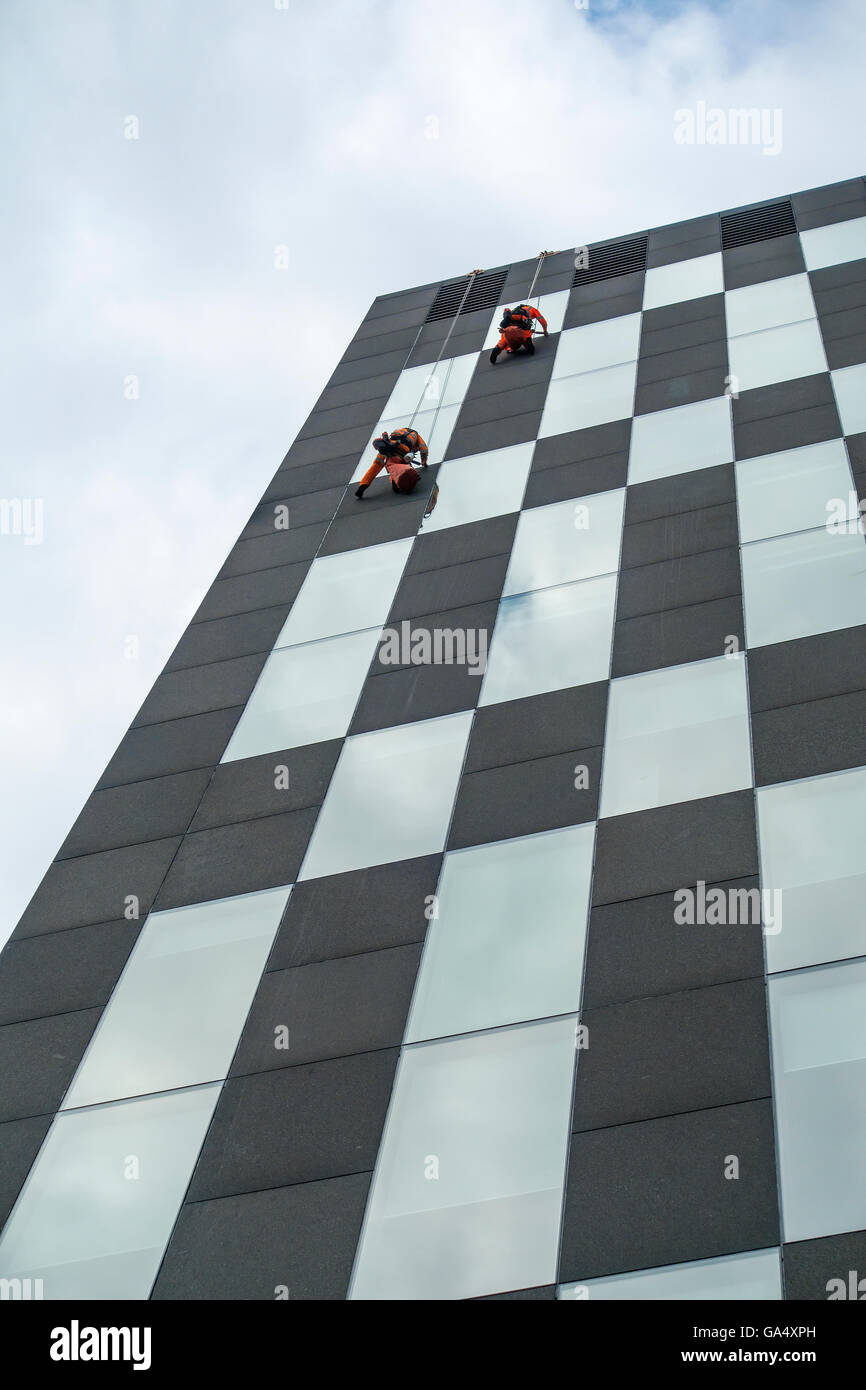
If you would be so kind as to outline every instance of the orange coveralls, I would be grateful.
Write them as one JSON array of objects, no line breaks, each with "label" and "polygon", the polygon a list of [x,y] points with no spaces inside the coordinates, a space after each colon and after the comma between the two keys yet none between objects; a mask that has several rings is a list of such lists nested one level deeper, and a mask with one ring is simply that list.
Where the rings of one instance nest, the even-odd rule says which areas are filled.
[{"label": "orange coveralls", "polygon": [[[400,445],[401,451],[398,455],[387,456],[380,453],[377,453],[372,463],[360,481],[361,486],[367,487],[388,463],[398,461],[403,462],[412,450],[412,442],[407,442]],[[426,465],[428,454],[428,447],[422,438],[418,435],[418,447],[422,465]],[[399,444],[401,431],[393,431],[390,437]]]},{"label": "orange coveralls", "polygon": [[[532,321],[537,320],[545,332],[547,331],[547,321],[537,308],[530,305],[522,305],[516,307],[524,310]],[[504,349],[508,351],[514,351],[508,340],[503,332],[497,345],[498,350]],[[532,328],[522,331],[522,336],[520,345],[532,337]],[[517,312],[513,309],[512,313]]]}]

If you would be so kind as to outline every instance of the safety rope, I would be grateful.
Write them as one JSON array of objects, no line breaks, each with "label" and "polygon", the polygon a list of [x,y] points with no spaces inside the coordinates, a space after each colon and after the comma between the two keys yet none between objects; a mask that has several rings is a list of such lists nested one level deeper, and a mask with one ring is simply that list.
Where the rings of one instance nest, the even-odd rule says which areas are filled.
[{"label": "safety rope", "polygon": [[[543,251],[539,256],[536,268],[526,300],[527,304],[531,300],[533,291],[537,280],[544,260],[549,253]],[[536,297],[540,300],[540,294]]]},{"label": "safety rope", "polygon": [[[409,428],[411,428],[424,400],[427,389],[431,380],[435,378],[435,374],[441,361],[457,321],[477,276],[484,273],[481,269],[476,269],[471,273],[464,293],[432,369],[427,375],[422,393],[409,421]],[[450,372],[450,364],[445,382],[439,395],[441,401]],[[431,435],[436,422],[435,417],[430,431]],[[434,408],[438,413],[439,405]]]}]

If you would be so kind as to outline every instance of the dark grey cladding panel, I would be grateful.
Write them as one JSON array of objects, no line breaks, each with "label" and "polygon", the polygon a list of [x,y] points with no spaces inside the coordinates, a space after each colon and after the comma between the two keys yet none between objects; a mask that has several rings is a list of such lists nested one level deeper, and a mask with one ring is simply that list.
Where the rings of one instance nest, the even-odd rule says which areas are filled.
[{"label": "dark grey cladding panel", "polygon": [[394,1048],[227,1080],[223,1089],[186,1200],[192,1202],[373,1171],[400,1049]]},{"label": "dark grey cladding panel", "polygon": [[449,358],[456,355],[452,350],[452,344],[457,337],[476,340],[478,349],[485,338],[496,311],[496,305],[488,308],[460,314],[455,321],[454,316],[435,320],[419,329],[416,347],[433,343],[439,347],[448,339],[448,347],[445,355]]},{"label": "dark grey cladding panel", "polygon": [[[612,675],[618,677],[669,666],[676,666],[724,655],[726,651],[744,649],[746,644],[741,597],[737,595],[632,618],[615,623]],[[733,649],[729,640],[736,637],[737,646]]]},{"label": "dark grey cladding panel", "polygon": [[614,903],[633,898],[642,898],[702,881],[712,882],[754,875],[758,870],[753,792],[741,791],[715,797],[699,799],[603,819],[598,822],[593,893],[593,904]]},{"label": "dark grey cladding panel", "polygon": [[713,398],[724,394],[727,366],[726,362],[711,368],[646,384],[637,388],[635,398],[635,415],[641,415]]},{"label": "dark grey cladding panel", "polygon": [[22,916],[13,934],[13,940],[95,923],[113,921],[135,907],[131,899],[137,900],[139,921],[143,920],[181,842],[179,836],[57,862],[51,865]]},{"label": "dark grey cladding panel", "polygon": [[142,922],[120,920],[8,942],[0,958],[0,1025],[104,1006],[108,1000],[138,935]]},{"label": "dark grey cladding panel", "polygon": [[327,386],[319,398],[314,411],[314,416],[318,416],[320,412],[325,415],[342,407],[350,407],[368,402],[386,401],[392,390],[399,374],[397,370],[383,372],[379,375],[346,382],[341,385]]},{"label": "dark grey cladding panel", "polygon": [[392,378],[388,376],[389,385],[373,396],[349,404],[326,408],[318,408],[311,415],[297,438],[305,440],[335,433],[354,427],[366,426],[368,431],[372,431],[381,415],[393,385]]},{"label": "dark grey cladding panel", "polygon": [[370,1182],[370,1174],[355,1174],[345,1177],[278,1188],[183,1206],[151,1296],[155,1300],[273,1301],[287,1295],[293,1301],[345,1300]]},{"label": "dark grey cladding panel", "polygon": [[648,237],[648,253],[651,254],[659,249],[705,239],[712,239],[715,243],[714,250],[719,250],[721,246],[720,222],[718,214],[711,214],[670,224],[650,230]]},{"label": "dark grey cladding panel", "polygon": [[725,464],[675,475],[629,486],[626,494],[625,525],[633,525],[696,510],[711,508],[735,501],[735,484],[733,464]]},{"label": "dark grey cladding panel", "polygon": [[[770,1100],[752,1101],[581,1133],[572,1137],[562,1238],[560,1281],[565,1282],[772,1247],[779,1243],[779,1231],[772,1109]],[[732,1154],[740,1161],[737,1181],[725,1176],[727,1158]]]},{"label": "dark grey cladding panel", "polygon": [[93,792],[56,856],[60,860],[185,833],[210,779],[210,769],[201,769]]},{"label": "dark grey cladding panel", "polygon": [[866,689],[866,625],[755,648],[748,655],[750,701],[753,715],[757,712]]},{"label": "dark grey cladding panel", "polygon": [[[684,377],[715,369],[718,381],[723,383],[728,364],[726,339],[723,331],[719,336],[700,344],[667,351],[659,351],[650,356],[642,356],[638,364],[637,382],[639,388],[665,381],[672,377]],[[672,333],[677,330],[665,330]],[[722,390],[714,394],[723,394]]]},{"label": "dark grey cladding panel", "polygon": [[374,354],[361,354],[353,359],[344,359],[334,371],[328,382],[328,388],[345,385],[356,382],[369,381],[393,372],[394,380],[407,363],[407,347],[397,349],[381,350]]},{"label": "dark grey cladding panel", "polygon": [[476,664],[440,664],[404,667],[391,672],[370,677],[363,688],[349,731],[354,734],[442,716],[474,708],[479,697],[482,671],[477,660],[477,652],[470,652]]},{"label": "dark grey cladding panel", "polygon": [[233,547],[219,573],[220,580],[226,578],[312,559],[315,555],[327,529],[328,521],[324,521],[304,526],[287,525],[281,529],[273,529],[266,535],[240,541]]},{"label": "dark grey cladding panel", "polygon": [[439,289],[439,281],[434,281],[427,284],[409,289],[390,292],[376,297],[367,313],[365,321],[370,321],[381,316],[411,310],[423,310],[422,317],[425,316]]},{"label": "dark grey cladding panel", "polygon": [[459,526],[449,527],[441,531],[420,532],[413,546],[406,569],[406,575],[420,573],[490,556],[510,553],[516,529],[518,513],[511,513]]},{"label": "dark grey cladding panel", "polygon": [[643,272],[633,272],[604,280],[578,286],[571,291],[563,322],[564,330],[597,322],[611,318],[641,311],[643,299],[645,277]]},{"label": "dark grey cladding panel", "polygon": [[620,621],[642,615],[706,602],[739,594],[741,590],[740,559],[737,546],[729,546],[716,551],[629,569],[622,572],[619,582],[616,617]]},{"label": "dark grey cladding panel", "polygon": [[812,375],[742,392],[732,400],[734,428],[779,415],[801,412],[812,407],[833,405],[835,400],[829,373],[817,373]]},{"label": "dark grey cladding panel", "polygon": [[837,1301],[863,1301],[866,1286],[861,1282],[866,1275],[866,1231],[861,1230],[811,1240],[784,1244],[783,1249],[784,1296],[786,1300]]},{"label": "dark grey cladding panel", "polygon": [[[456,357],[478,352],[483,336],[475,332],[464,334],[455,329],[444,355],[448,358]],[[434,364],[442,354],[443,342],[436,339],[421,343],[412,350],[405,363],[407,368],[417,366]]]},{"label": "dark grey cladding panel", "polygon": [[422,941],[426,932],[428,902],[434,893],[441,865],[441,855],[432,855],[305,881],[295,884],[268,963],[268,970],[281,970],[328,959],[365,953]]},{"label": "dark grey cladding panel", "polygon": [[725,302],[723,292],[713,294],[657,307],[644,312],[642,324],[642,340],[649,340],[649,350],[659,350],[652,347],[652,335],[679,330],[685,330],[689,324],[713,324],[711,336],[717,336],[720,328],[724,334],[725,314]]},{"label": "dark grey cladding panel", "polygon": [[540,408],[530,412],[489,421],[480,425],[463,427],[458,424],[451,438],[446,455],[446,459],[457,458],[530,441],[536,438],[542,412]]},{"label": "dark grey cladding panel", "polygon": [[266,652],[253,655],[165,673],[158,678],[144,702],[131,727],[135,728],[245,703],[257,681],[266,658]]},{"label": "dark grey cladding panel", "polygon": [[835,402],[756,420],[745,424],[734,423],[734,442],[736,459],[743,459],[787,450],[839,437],[842,431]]},{"label": "dark grey cladding panel", "polygon": [[585,1131],[762,1098],[770,1095],[769,1045],[764,980],[758,977],[618,1003],[598,1008],[582,1008],[581,1021],[588,1033],[588,1046],[579,1053],[572,1130]]},{"label": "dark grey cladding panel", "polygon": [[597,747],[603,744],[608,688],[605,681],[481,707],[475,714],[464,770],[469,773],[569,752],[573,749]]},{"label": "dark grey cladding panel", "polygon": [[175,648],[164,670],[173,671],[270,651],[288,615],[290,605],[283,604],[273,607],[190,625]]},{"label": "dark grey cladding panel", "polygon": [[[720,883],[705,883],[701,891],[696,881],[680,885],[692,895],[675,896],[675,891],[593,907],[590,917],[582,1007],[590,1010],[639,998],[763,976],[764,965],[759,878],[753,876]],[[719,917],[719,921],[701,922],[697,917]],[[719,900],[717,887],[726,895]],[[712,905],[723,901],[724,909]]]},{"label": "dark grey cladding panel", "polygon": [[299,468],[319,463],[323,464],[340,457],[361,452],[367,444],[372,428],[375,423],[375,417],[370,424],[366,423],[345,429],[336,430],[324,435],[296,442],[291,446],[282,466],[286,468]]},{"label": "dark grey cladding panel", "polygon": [[626,453],[606,455],[602,458],[575,462],[558,467],[546,467],[539,470],[531,469],[523,504],[524,510],[560,501],[584,497],[593,493],[606,491],[625,486],[628,472],[628,457]]},{"label": "dark grey cladding panel", "polygon": [[134,729],[125,735],[99,782],[97,787],[107,787],[216,764],[224,752],[232,732],[243,710],[241,705],[232,708]]},{"label": "dark grey cladding panel", "polygon": [[377,363],[387,355],[401,353],[405,356],[411,348],[417,335],[417,325],[410,325],[368,338],[355,338],[347,349],[341,361],[341,365],[365,361],[369,359]]},{"label": "dark grey cladding panel", "polygon": [[481,424],[508,416],[527,413],[544,408],[549,383],[543,381],[525,386],[515,383],[512,389],[489,395],[485,394],[464,402],[458,417],[458,423],[461,428]]},{"label": "dark grey cladding panel", "polygon": [[647,268],[651,269],[665,266],[673,263],[697,258],[716,253],[720,250],[720,237],[717,221],[716,230],[712,234],[666,245],[653,247],[651,243],[647,255]]},{"label": "dark grey cladding panel", "polygon": [[294,601],[312,562],[308,560],[216,581],[210,588],[194,616],[193,622],[202,622],[282,605],[289,605]]},{"label": "dark grey cladding panel", "polygon": [[305,809],[267,816],[237,824],[187,834],[159,892],[156,905],[159,910],[290,884],[295,880],[318,812],[317,806]]},{"label": "dark grey cladding panel", "polygon": [[[464,403],[476,401],[485,396],[498,396],[505,403],[509,393],[549,382],[553,368],[558,336],[551,334],[546,341],[542,338],[536,339],[536,351],[531,357],[521,352],[516,355],[502,354],[495,365],[490,364],[489,353],[481,354],[464,397]],[[507,404],[503,405],[503,410],[508,411]]]},{"label": "dark grey cladding panel", "polygon": [[751,717],[756,785],[763,785],[833,772],[866,764],[866,689],[755,713]]},{"label": "dark grey cladding panel", "polygon": [[505,1293],[490,1295],[475,1299],[470,1301],[556,1301],[556,1286],[551,1284],[546,1286],[537,1286],[532,1288],[512,1291]]},{"label": "dark grey cladding panel", "polygon": [[851,179],[837,182],[796,193],[792,196],[791,201],[798,219],[801,214],[815,211],[851,201],[866,198],[866,188],[862,177],[856,177]]},{"label": "dark grey cladding panel", "polygon": [[726,250],[723,257],[725,288],[731,290],[778,278],[803,273],[806,269],[799,235],[788,235],[753,244],[746,245]]},{"label": "dark grey cladding panel", "polygon": [[[651,315],[647,312],[644,316],[644,327],[641,337],[639,370],[643,372],[660,369],[670,365],[670,355],[674,353],[686,354],[690,352],[697,352],[700,348],[726,342],[725,317],[721,314],[691,319],[668,327],[651,328],[647,325]],[[662,359],[661,368],[656,361],[657,357]]]},{"label": "dark grey cladding panel", "polygon": [[602,749],[598,747],[579,750],[467,774],[460,781],[447,848],[453,849],[531,834],[593,820],[597,812]]},{"label": "dark grey cladding panel", "polygon": [[0,1123],[49,1113],[57,1110],[99,1019],[101,1010],[96,1008],[0,1026]]},{"label": "dark grey cladding panel", "polygon": [[866,213],[866,197],[859,197],[812,210],[798,213],[797,217],[798,227],[801,232],[833,223],[863,217]]},{"label": "dark grey cladding panel", "polygon": [[52,1119],[50,1114],[0,1124],[0,1229],[5,1222],[11,1211],[41,1146]]},{"label": "dark grey cladding panel", "polygon": [[847,310],[853,306],[862,306],[866,299],[866,258],[834,265],[810,272],[810,281],[819,319],[835,313]]},{"label": "dark grey cladding panel", "polygon": [[397,590],[387,621],[389,626],[405,619],[500,598],[510,556],[504,553],[463,563],[404,576]]},{"label": "dark grey cladding panel", "polygon": [[[347,504],[356,508],[355,514],[346,513],[333,522],[320,549],[321,557],[410,537],[416,533],[429,499],[429,492],[420,483],[413,494],[394,494],[387,476],[383,474],[372,483],[370,492],[359,500],[351,492]],[[383,505],[377,505],[381,496]]]},{"label": "dark grey cladding panel", "polygon": [[279,526],[304,527],[319,522],[326,522],[331,519],[344,496],[344,487],[328,488],[294,497],[259,503],[238,539],[244,540],[273,535]]},{"label": "dark grey cladding panel", "polygon": [[[832,371],[866,362],[866,330],[845,336],[833,337],[827,331],[827,320],[823,320],[822,327],[825,332],[825,346],[828,365]],[[866,328],[866,310],[860,312],[859,316]],[[833,316],[838,319],[843,316]],[[839,327],[838,323],[832,327]]]},{"label": "dark grey cladding panel", "polygon": [[[262,977],[230,1071],[233,1076],[302,1065],[310,1062],[399,1046],[402,1040],[421,953],[421,942],[280,970],[267,971]],[[282,1028],[288,1029],[288,1047],[277,1046]]]},{"label": "dark grey cladding panel", "polygon": [[622,569],[652,564],[718,549],[739,543],[736,510],[733,502],[715,506],[703,507],[647,521],[628,524],[624,527],[622,554]]},{"label": "dark grey cladding panel", "polygon": [[597,462],[615,454],[620,455],[628,452],[632,422],[630,418],[581,430],[562,433],[539,440],[533,452],[532,472],[578,462]]},{"label": "dark grey cladding panel", "polygon": [[[420,329],[426,315],[426,309],[419,306],[407,308],[394,305],[389,312],[365,318],[353,338],[352,345],[387,335],[389,337],[396,333],[400,333],[410,328]],[[371,344],[374,351],[376,344]]]},{"label": "dark grey cladding panel", "polygon": [[[408,639],[409,646],[405,653],[409,659],[401,669],[417,669],[411,659],[413,642],[416,642],[415,634],[422,632],[429,634],[428,638],[417,638],[416,650],[430,642],[435,653],[436,633],[445,630],[462,630],[465,634],[470,629],[477,635],[481,629],[487,632],[488,650],[491,639],[499,605],[496,599],[482,603],[430,614],[409,620]],[[378,653],[370,668],[370,675],[388,674],[402,667],[390,660],[392,653],[387,651],[388,660],[383,662]],[[403,657],[402,643],[403,639],[401,630],[401,651],[395,654]],[[472,640],[478,642],[482,640],[476,635]],[[444,640],[440,637],[440,649]]]},{"label": "dark grey cladding panel", "polygon": [[334,488],[347,486],[360,458],[362,445],[358,450],[315,464],[298,467],[290,465],[281,466],[263,494],[260,506],[270,502],[291,500]]},{"label": "dark grey cladding panel", "polygon": [[[322,803],[342,745],[342,739],[334,739],[310,745],[274,751],[265,755],[226,762],[217,766],[189,828],[193,832],[318,805]],[[286,768],[287,775],[277,771]]]}]

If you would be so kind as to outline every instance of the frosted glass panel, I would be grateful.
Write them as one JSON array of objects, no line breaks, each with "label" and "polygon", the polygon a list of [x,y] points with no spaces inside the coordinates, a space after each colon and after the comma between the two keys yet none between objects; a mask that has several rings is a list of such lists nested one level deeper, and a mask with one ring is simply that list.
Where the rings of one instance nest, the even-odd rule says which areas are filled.
[{"label": "frosted glass panel", "polygon": [[350,737],[345,743],[316,825],[299,878],[306,879],[441,851],[444,845],[472,718],[469,712]]},{"label": "frosted glass panel", "polygon": [[350,1290],[350,1299],[458,1300],[510,1289],[553,1283],[555,1275],[575,1047],[575,1020],[567,1018],[408,1047],[402,1054]]},{"label": "frosted glass panel", "polygon": [[588,824],[447,853],[437,893],[438,915],[431,920],[406,1036],[408,1043],[578,1011],[580,998],[595,826]]},{"label": "frosted glass panel", "polygon": [[630,417],[633,408],[636,371],[636,361],[621,365],[552,381],[548,389],[545,406],[538,434],[539,438],[579,429]]},{"label": "frosted glass panel", "polygon": [[[791,1242],[866,1228],[866,1185],[863,1181],[863,1159],[866,1143],[866,961],[861,960],[770,977],[769,991],[776,1116],[784,1240]],[[837,1272],[845,1279],[848,1270]]]},{"label": "frosted glass panel", "polygon": [[781,892],[781,931],[765,935],[768,970],[782,971],[866,954],[866,841],[862,832],[866,821],[866,768],[758,789],[757,800],[763,888]]},{"label": "frosted glass panel", "polygon": [[628,482],[632,484],[730,462],[733,457],[733,450],[730,401],[725,395],[712,399],[634,417],[632,426]]},{"label": "frosted glass panel", "polygon": [[866,431],[866,364],[858,364],[853,366],[833,371],[831,377],[844,434],[849,435]]},{"label": "frosted glass panel", "polygon": [[866,623],[866,549],[862,535],[829,532],[823,527],[813,531],[757,542],[742,547],[742,558],[745,620],[749,648]]},{"label": "frosted glass panel", "polygon": [[618,567],[622,530],[625,489],[617,490],[531,509],[521,513],[503,592],[505,596],[612,572]]},{"label": "frosted glass panel", "polygon": [[556,1294],[559,1299],[575,1299],[628,1301],[719,1300],[774,1301],[782,1299],[779,1249],[769,1249],[662,1267],[602,1278],[595,1278],[560,1286]]},{"label": "frosted glass panel", "polygon": [[565,330],[560,336],[552,378],[557,379],[633,361],[638,357],[641,322],[641,314],[635,313]]},{"label": "frosted glass panel", "polygon": [[343,736],[347,732],[361,690],[378,645],[381,629],[377,628],[275,650],[268,659],[221,760],[227,762]]},{"label": "frosted glass panel", "polygon": [[[417,409],[428,412],[438,406],[461,403],[478,361],[478,355],[474,353],[454,358],[445,359],[436,366],[432,363],[406,369],[402,371],[382,413],[384,420],[402,415],[410,416]],[[408,418],[401,423],[408,424]]]},{"label": "frosted glass panel", "polygon": [[800,237],[806,264],[809,271],[853,260],[866,258],[866,217],[860,217],[801,232]]},{"label": "frosted glass panel", "polygon": [[382,625],[387,617],[413,541],[409,538],[380,545],[370,546],[314,560],[275,644],[277,648]]},{"label": "frosted glass panel", "polygon": [[63,1102],[65,1109],[218,1080],[226,1076],[246,1017],[291,890],[283,887],[161,912],[150,913]]},{"label": "frosted glass panel", "polygon": [[740,392],[783,381],[791,380],[827,371],[827,364],[817,320],[809,319],[799,323],[794,323],[734,338],[729,341],[729,358],[730,372]]},{"label": "frosted glass panel", "polygon": [[422,522],[423,534],[519,510],[521,505],[532,460],[534,441],[454,459],[442,464],[437,477],[439,494],[434,511]]},{"label": "frosted glass panel", "polygon": [[740,537],[743,543],[787,533],[816,528],[826,524],[835,511],[828,509],[828,505],[837,500],[844,505],[846,517],[857,517],[857,497],[852,495],[854,486],[843,441],[839,439],[746,460],[735,465]]},{"label": "frosted glass panel", "polygon": [[217,1084],[58,1114],[0,1240],[0,1278],[43,1278],[46,1300],[147,1300],[221,1089]]},{"label": "frosted glass panel", "polygon": [[816,311],[808,275],[802,274],[775,279],[726,292],[726,315],[728,337],[733,337],[812,318]]},{"label": "frosted glass panel", "polygon": [[703,297],[722,292],[724,288],[723,277],[722,256],[721,252],[649,269],[646,274],[643,308],[647,310],[674,303]]},{"label": "frosted glass panel", "polygon": [[609,673],[616,593],[616,574],[585,581],[531,592],[501,600],[479,703],[485,705],[606,679]]},{"label": "frosted glass panel", "polygon": [[731,792],[752,785],[748,713],[744,657],[738,654],[618,679],[611,681],[600,811],[604,817]]}]

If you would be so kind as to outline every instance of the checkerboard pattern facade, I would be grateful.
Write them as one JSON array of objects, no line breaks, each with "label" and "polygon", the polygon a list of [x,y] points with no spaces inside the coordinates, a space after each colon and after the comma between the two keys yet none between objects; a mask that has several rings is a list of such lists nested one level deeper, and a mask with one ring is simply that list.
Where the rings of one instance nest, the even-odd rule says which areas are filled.
[{"label": "checkerboard pattern facade", "polygon": [[[532,293],[551,325],[532,355],[489,361],[499,310],[425,321],[439,284],[377,298],[44,878],[0,960],[0,1276],[43,1277],[46,1295],[178,1299],[828,1297],[828,1281],[866,1267],[863,1092],[866,1050],[863,809],[866,792],[866,555],[857,502],[866,488],[866,187],[860,178],[767,203],[790,204],[795,230],[725,248],[721,214],[648,231],[645,268],[596,280],[574,274],[574,250],[546,256]],[[353,494],[375,432],[412,419],[431,445],[431,466],[412,495],[395,497],[383,473],[360,503]],[[118,1165],[150,1144],[157,1182],[115,1189]],[[528,295],[536,261],[504,269],[503,306]],[[417,659],[443,637],[466,645],[457,659]],[[759,890],[763,915],[734,916]],[[382,632],[399,635],[397,656],[386,657]],[[484,672],[465,653],[489,651]]]}]

